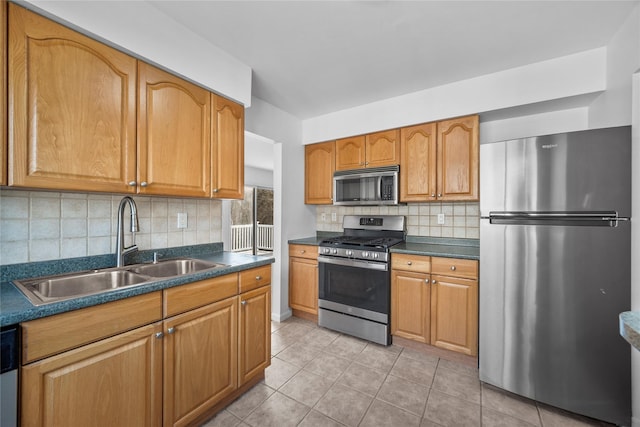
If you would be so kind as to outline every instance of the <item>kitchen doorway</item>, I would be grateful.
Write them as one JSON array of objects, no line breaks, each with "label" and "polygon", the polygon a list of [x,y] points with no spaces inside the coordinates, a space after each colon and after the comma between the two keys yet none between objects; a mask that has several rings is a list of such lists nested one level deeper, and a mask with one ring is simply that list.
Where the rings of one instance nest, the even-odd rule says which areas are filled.
[{"label": "kitchen doorway", "polygon": [[273,222],[273,189],[269,188],[253,186],[246,186],[244,190],[244,199],[231,201],[230,211],[231,229],[231,251],[264,256],[273,256],[274,229]]}]

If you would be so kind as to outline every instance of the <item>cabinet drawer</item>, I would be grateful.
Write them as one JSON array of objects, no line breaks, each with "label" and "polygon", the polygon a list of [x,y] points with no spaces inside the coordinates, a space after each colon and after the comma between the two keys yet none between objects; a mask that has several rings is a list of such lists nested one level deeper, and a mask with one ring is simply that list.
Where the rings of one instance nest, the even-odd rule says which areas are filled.
[{"label": "cabinet drawer", "polygon": [[209,304],[232,296],[236,295],[238,291],[238,274],[234,273],[168,289],[164,291],[164,316],[167,317]]},{"label": "cabinet drawer", "polygon": [[121,300],[30,321],[21,324],[23,333],[22,363],[25,364],[70,349],[160,320],[162,316],[162,293],[158,291]]},{"label": "cabinet drawer", "polygon": [[431,257],[427,256],[414,255],[410,254],[402,254],[394,253],[392,256],[392,269],[399,270],[418,272],[426,273],[430,273],[431,269]]},{"label": "cabinet drawer", "polygon": [[316,246],[309,245],[289,244],[289,256],[294,257],[312,259],[317,259],[318,255],[318,247]]},{"label": "cabinet drawer", "polygon": [[432,257],[431,261],[432,265],[432,273],[435,274],[442,275],[465,278],[477,279],[478,275],[478,261],[472,260],[452,258]]},{"label": "cabinet drawer", "polygon": [[240,293],[260,287],[269,284],[271,281],[271,265],[266,265],[268,266],[264,266],[240,272],[239,275],[239,291]]}]

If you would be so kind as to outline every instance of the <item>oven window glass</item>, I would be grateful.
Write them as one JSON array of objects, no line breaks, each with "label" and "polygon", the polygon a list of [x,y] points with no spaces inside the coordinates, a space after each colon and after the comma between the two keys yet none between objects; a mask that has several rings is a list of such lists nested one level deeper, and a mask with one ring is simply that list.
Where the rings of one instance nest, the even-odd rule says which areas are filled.
[{"label": "oven window glass", "polygon": [[360,201],[377,200],[377,177],[373,176],[371,177],[345,178],[336,181],[336,196],[338,201]]},{"label": "oven window glass", "polygon": [[390,275],[388,271],[380,271],[361,268],[324,263],[320,263],[319,288],[319,298],[330,301],[381,313],[389,314],[390,294]]}]

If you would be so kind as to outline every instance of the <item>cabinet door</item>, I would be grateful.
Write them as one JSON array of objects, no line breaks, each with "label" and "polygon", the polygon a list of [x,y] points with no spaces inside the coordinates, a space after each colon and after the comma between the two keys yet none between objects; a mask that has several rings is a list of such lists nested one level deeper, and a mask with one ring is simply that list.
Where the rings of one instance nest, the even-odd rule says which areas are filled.
[{"label": "cabinet door", "polygon": [[401,129],[400,148],[401,165],[400,172],[400,202],[423,202],[436,200],[436,123],[428,123]]},{"label": "cabinet door", "polygon": [[0,121],[0,185],[7,185],[7,138],[7,109],[3,107],[7,105],[7,98],[6,94],[7,84],[7,7],[7,2],[3,0],[0,3],[0,92],[0,105],[3,105]]},{"label": "cabinet door", "polygon": [[162,340],[154,336],[161,331],[161,323],[156,323],[91,344],[21,367],[21,408],[22,426],[64,426],[68,427],[105,426],[144,426],[153,427],[162,424]]},{"label": "cabinet door", "polygon": [[139,76],[139,96],[138,145],[139,149],[138,176],[139,193],[144,194],[208,197],[210,190],[210,122],[211,118],[210,93],[206,90],[140,61],[138,70]]},{"label": "cabinet door", "polygon": [[478,282],[474,280],[462,279],[443,276],[432,276],[433,281],[432,288],[431,313],[431,343],[436,346],[474,356],[477,356],[478,322]]},{"label": "cabinet door", "polygon": [[53,189],[131,193],[136,189],[128,184],[136,179],[136,59],[13,4],[9,4],[9,107],[11,120],[9,124],[9,185]]},{"label": "cabinet door", "polygon": [[233,297],[168,319],[164,323],[165,337],[164,388],[165,392],[164,407],[164,426],[178,426],[189,425],[196,418],[212,406],[237,388],[237,297]]},{"label": "cabinet door", "polygon": [[213,122],[212,157],[212,194],[214,198],[242,199],[244,194],[244,106],[212,94],[214,109]]},{"label": "cabinet door", "polygon": [[396,165],[400,164],[400,133],[398,129],[393,129],[385,131],[379,132],[366,135],[366,144],[365,153],[366,157],[365,164],[366,168],[385,166]]},{"label": "cabinet door", "polygon": [[417,273],[396,270],[392,270],[391,299],[391,334],[429,344],[430,340],[430,293],[429,274]]},{"label": "cabinet door", "polygon": [[335,166],[336,170],[347,170],[364,168],[366,159],[365,156],[365,135],[335,140],[336,147]]},{"label": "cabinet door", "polygon": [[478,116],[471,116],[438,122],[438,129],[437,154],[438,158],[437,187],[438,199],[444,201],[478,200],[479,152],[478,129],[479,125]]},{"label": "cabinet door", "polygon": [[270,285],[240,294],[239,323],[239,387],[247,381],[264,370],[270,363],[271,352],[270,343],[270,320],[271,300]]},{"label": "cabinet door", "polygon": [[299,310],[315,315],[318,313],[318,264],[317,260],[301,258],[291,257],[289,261],[289,304],[291,308]]},{"label": "cabinet door", "polygon": [[333,204],[333,174],[335,170],[335,141],[306,145],[305,148],[305,204]]}]

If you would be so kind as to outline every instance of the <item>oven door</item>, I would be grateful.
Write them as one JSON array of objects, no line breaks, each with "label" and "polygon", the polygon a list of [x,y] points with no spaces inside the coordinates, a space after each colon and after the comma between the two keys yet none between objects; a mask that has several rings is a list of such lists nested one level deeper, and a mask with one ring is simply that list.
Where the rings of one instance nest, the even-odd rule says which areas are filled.
[{"label": "oven door", "polygon": [[390,307],[390,273],[387,263],[319,256],[319,298],[321,307],[323,301],[329,301],[332,306],[339,305],[356,308],[352,313],[356,315],[358,310],[381,313],[380,320],[387,319]]}]

